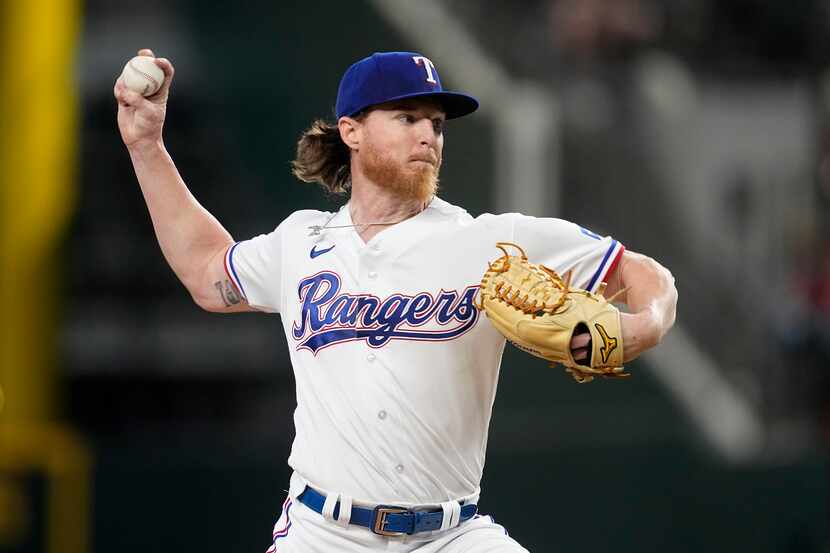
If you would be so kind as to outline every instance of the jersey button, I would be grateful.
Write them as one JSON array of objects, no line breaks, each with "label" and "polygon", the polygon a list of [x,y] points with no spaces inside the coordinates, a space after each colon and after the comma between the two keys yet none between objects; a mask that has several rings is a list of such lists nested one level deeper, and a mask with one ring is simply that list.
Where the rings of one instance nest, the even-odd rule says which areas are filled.
[{"label": "jersey button", "polygon": [[404,467],[402,464],[398,464],[395,468],[395,470],[399,473],[405,472],[404,471]]},{"label": "jersey button", "polygon": [[377,272],[373,271],[368,272],[368,276],[370,279],[374,279],[378,276]]},{"label": "jersey button", "polygon": [[380,420],[384,420],[387,416],[387,414],[385,410],[380,410],[377,415]]},{"label": "jersey button", "polygon": [[367,359],[369,362],[373,362],[376,358],[375,354],[371,353],[370,352],[367,356]]}]

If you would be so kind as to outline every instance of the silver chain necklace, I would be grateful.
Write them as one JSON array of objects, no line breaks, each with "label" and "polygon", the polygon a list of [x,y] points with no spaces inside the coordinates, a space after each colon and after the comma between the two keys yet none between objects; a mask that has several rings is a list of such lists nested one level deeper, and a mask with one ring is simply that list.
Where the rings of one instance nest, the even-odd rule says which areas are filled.
[{"label": "silver chain necklace", "polygon": [[[322,225],[312,225],[307,227],[311,231],[308,236],[319,236],[323,230],[330,229],[352,228],[389,225],[393,225],[404,221],[414,215],[405,217],[402,219],[396,221],[382,222],[377,222],[357,223],[349,225],[341,225],[329,226],[329,224],[340,212],[334,214]],[[426,210],[426,206],[420,211]]]}]

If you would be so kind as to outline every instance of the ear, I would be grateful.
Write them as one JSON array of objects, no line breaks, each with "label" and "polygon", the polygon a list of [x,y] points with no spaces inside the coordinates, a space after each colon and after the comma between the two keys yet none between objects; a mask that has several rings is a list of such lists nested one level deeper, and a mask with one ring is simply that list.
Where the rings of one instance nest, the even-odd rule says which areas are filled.
[{"label": "ear", "polygon": [[358,150],[362,139],[363,128],[363,124],[359,121],[348,116],[344,116],[339,119],[337,124],[341,139],[351,150]]}]

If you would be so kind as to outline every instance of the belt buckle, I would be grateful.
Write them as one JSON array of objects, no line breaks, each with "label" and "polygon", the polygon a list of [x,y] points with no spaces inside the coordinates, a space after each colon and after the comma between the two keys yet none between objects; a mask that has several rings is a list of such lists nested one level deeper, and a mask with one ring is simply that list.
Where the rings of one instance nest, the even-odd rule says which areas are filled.
[{"label": "belt buckle", "polygon": [[411,512],[409,510],[401,507],[380,505],[374,509],[375,517],[375,521],[372,530],[374,533],[382,536],[395,537],[406,535],[406,532],[389,531],[385,530],[386,520],[387,515],[392,514],[399,514]]}]

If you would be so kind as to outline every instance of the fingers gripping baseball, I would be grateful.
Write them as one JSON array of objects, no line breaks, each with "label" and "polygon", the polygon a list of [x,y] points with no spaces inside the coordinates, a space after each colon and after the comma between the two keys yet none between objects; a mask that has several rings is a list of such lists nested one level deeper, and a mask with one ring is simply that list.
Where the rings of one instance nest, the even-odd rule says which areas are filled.
[{"label": "fingers gripping baseball", "polygon": [[[137,91],[127,88],[123,75],[119,76],[114,87],[114,95],[118,104],[118,124],[122,139],[129,148],[161,141],[162,131],[166,113],[166,104],[174,72],[173,65],[166,58],[154,58],[154,63],[164,72],[164,80],[160,88],[152,95],[145,97]],[[153,56],[152,50],[142,49],[137,53],[141,56]]]}]

